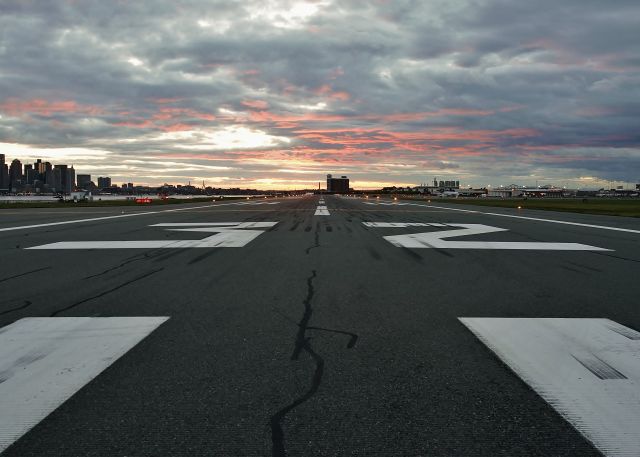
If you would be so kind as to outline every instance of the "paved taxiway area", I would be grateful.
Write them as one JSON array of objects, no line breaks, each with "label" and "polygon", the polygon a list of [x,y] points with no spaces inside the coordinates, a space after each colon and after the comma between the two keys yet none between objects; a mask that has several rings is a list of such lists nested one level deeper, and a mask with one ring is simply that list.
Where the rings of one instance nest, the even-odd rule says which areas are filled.
[{"label": "paved taxiway area", "polygon": [[[570,423],[581,415],[540,396],[535,376],[514,369],[523,349],[505,349],[490,325],[472,330],[458,318],[607,318],[618,328],[616,335],[640,346],[632,331],[640,329],[640,220],[575,214],[469,207],[441,202],[409,204],[331,196],[288,199],[206,203],[175,207],[0,210],[0,334],[38,334],[42,321],[4,331],[29,317],[155,317],[143,335],[132,335],[130,345],[105,355],[84,355],[106,361],[57,402],[62,404],[44,419],[30,419],[35,427],[20,437],[6,438],[3,457],[52,455],[115,456],[269,456],[357,455],[362,456],[592,456],[617,454],[600,440],[597,429],[588,439]],[[617,392],[629,382],[636,384],[622,402],[640,401],[639,377],[607,359],[597,347],[585,355],[577,349],[568,355],[584,373],[565,382],[569,386],[584,379]],[[11,357],[0,352],[0,396],[13,397],[11,378],[48,358],[43,355]],[[477,230],[479,226],[503,229],[456,237],[404,237],[448,230]],[[493,243],[548,243],[548,249],[519,249]],[[6,407],[0,410],[0,423],[12,420]],[[452,242],[491,242],[485,245],[446,245]],[[624,419],[640,428],[640,414]],[[523,321],[522,334],[538,324]],[[604,374],[588,360],[605,363]],[[423,247],[401,247],[424,241]],[[47,370],[35,374],[46,380]]]}]

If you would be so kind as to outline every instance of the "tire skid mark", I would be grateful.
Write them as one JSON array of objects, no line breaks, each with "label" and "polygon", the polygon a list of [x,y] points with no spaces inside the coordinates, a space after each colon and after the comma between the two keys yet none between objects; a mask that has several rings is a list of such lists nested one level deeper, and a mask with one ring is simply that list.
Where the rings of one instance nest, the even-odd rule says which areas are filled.
[{"label": "tire skid mark", "polygon": [[126,260],[118,265],[107,269],[99,273],[94,274],[81,279],[89,279],[97,277],[108,273],[115,270],[123,267],[130,263],[140,260],[151,258],[148,253],[143,253],[145,254],[135,256]]},{"label": "tire skid mark", "polygon": [[50,314],[50,317],[54,317],[62,313],[82,304],[87,302],[104,296],[108,294],[116,291],[128,285],[146,278],[165,269],[163,267],[143,274],[112,288],[93,296],[89,297],[57,310]]},{"label": "tire skid mark", "polygon": [[32,305],[32,301],[25,300],[22,305],[0,312],[0,316],[1,316],[17,311],[24,309]]},{"label": "tire skid mark", "polygon": [[48,267],[44,267],[29,271],[11,276],[4,278],[0,279],[0,283],[3,282],[16,278],[24,276],[42,271],[47,270],[53,268],[50,266],[46,266]]}]

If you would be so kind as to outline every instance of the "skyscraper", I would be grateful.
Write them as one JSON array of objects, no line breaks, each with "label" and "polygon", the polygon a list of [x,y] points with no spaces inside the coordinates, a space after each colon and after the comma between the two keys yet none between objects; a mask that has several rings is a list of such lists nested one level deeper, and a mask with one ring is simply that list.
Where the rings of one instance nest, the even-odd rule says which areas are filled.
[{"label": "skyscraper", "polygon": [[65,193],[67,186],[67,175],[68,165],[54,165],[53,170],[58,170],[59,176],[59,183],[56,175],[54,179],[56,180],[55,184],[55,188],[56,192],[60,192]]},{"label": "skyscraper", "polygon": [[91,175],[85,174],[78,174],[77,177],[77,186],[82,189],[85,189],[90,185],[91,181]]},{"label": "skyscraper", "polygon": [[65,193],[70,193],[75,190],[76,185],[75,180],[76,182],[76,174],[73,165],[67,170],[67,180],[66,182]]},{"label": "skyscraper", "polygon": [[5,162],[5,156],[4,154],[0,154],[0,189],[4,189],[4,188],[8,187],[8,170],[7,166]]},{"label": "skyscraper", "polygon": [[22,179],[22,164],[18,159],[14,159],[11,163],[11,165],[9,168],[9,187],[12,188],[19,184]]},{"label": "skyscraper", "polygon": [[24,170],[23,174],[25,183],[28,184],[32,184],[33,182],[34,175],[33,174],[33,165],[31,164],[25,164],[24,166]]},{"label": "skyscraper", "polygon": [[112,186],[112,182],[110,177],[98,177],[98,181],[97,185],[99,189],[103,189],[108,188]]}]

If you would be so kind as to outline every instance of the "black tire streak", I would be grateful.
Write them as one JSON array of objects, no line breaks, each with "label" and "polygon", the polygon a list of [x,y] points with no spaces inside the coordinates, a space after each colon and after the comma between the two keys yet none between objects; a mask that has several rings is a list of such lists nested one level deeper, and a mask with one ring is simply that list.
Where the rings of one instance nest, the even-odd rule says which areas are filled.
[{"label": "black tire streak", "polygon": [[0,312],[0,316],[1,316],[17,311],[24,309],[32,305],[32,301],[25,300],[23,304],[23,305],[13,308]]},{"label": "black tire streak", "polygon": [[598,252],[592,251],[591,253],[598,255],[604,256],[621,260],[629,261],[633,262],[640,263],[640,260],[636,259],[628,258],[611,254],[609,254],[602,252]]},{"label": "black tire streak", "polygon": [[50,266],[46,266],[48,267],[45,267],[30,271],[22,273],[5,278],[0,279],[0,282],[8,281],[8,280],[20,277],[38,272],[53,268]]},{"label": "black tire streak", "polygon": [[209,251],[194,258],[187,263],[190,265],[192,265],[201,261],[213,255],[220,251],[217,249],[210,249]]},{"label": "black tire streak", "polygon": [[50,317],[54,317],[58,315],[63,312],[67,311],[91,300],[102,297],[119,289],[138,281],[146,278],[165,269],[163,267],[158,269],[148,272],[135,278],[125,282],[113,288],[109,289],[94,296],[81,300],[61,309],[57,310],[50,314]]},{"label": "black tire streak", "polygon": [[142,257],[134,257],[127,260],[123,262],[116,266],[110,268],[101,272],[101,273],[94,274],[83,278],[81,279],[89,279],[106,274],[110,272],[123,267],[128,264],[138,260],[142,260],[146,258],[149,258],[148,254],[144,253]]}]

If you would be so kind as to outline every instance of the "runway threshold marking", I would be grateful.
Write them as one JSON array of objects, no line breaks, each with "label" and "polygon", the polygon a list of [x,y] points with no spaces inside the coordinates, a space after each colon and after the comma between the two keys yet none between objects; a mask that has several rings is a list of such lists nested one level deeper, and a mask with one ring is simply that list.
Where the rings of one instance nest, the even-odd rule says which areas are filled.
[{"label": "runway threshold marking", "polygon": [[169,318],[166,317],[49,317],[45,318],[25,318],[1,329],[0,338],[0,453],[59,406],[81,388],[133,347]]},{"label": "runway threshold marking", "polygon": [[228,222],[226,223],[163,223],[151,225],[150,227],[167,227],[166,230],[186,232],[195,232],[214,233],[214,235],[198,240],[150,240],[128,241],[78,241],[53,243],[26,248],[36,250],[59,249],[145,249],[172,248],[236,248],[243,247],[263,233],[265,230],[252,230],[274,227],[278,222]]},{"label": "runway threshold marking", "polygon": [[329,216],[330,214],[324,200],[322,199],[321,198],[314,214],[314,216]]},{"label": "runway threshold marking", "polygon": [[[93,218],[89,218],[38,224],[0,228],[0,232],[37,228],[52,226],[72,224],[97,221],[103,220],[123,218],[171,212],[193,210],[209,208],[232,205],[245,205],[251,203],[245,202],[232,202],[228,203],[222,203],[218,204],[193,207],[168,209],[169,210],[150,211],[140,212],[110,216],[105,216]],[[282,202],[258,202],[257,204],[278,204]]]},{"label": "runway threshold marking", "polygon": [[364,226],[377,228],[419,227],[456,228],[452,230],[445,230],[398,235],[382,237],[396,247],[411,248],[469,249],[533,250],[560,250],[583,251],[611,251],[608,249],[576,243],[520,242],[467,241],[447,241],[442,238],[449,238],[507,231],[507,229],[479,224],[459,224],[425,223],[383,222],[363,222]]},{"label": "runway threshold marking", "polygon": [[513,318],[460,318],[461,322],[508,366],[605,455],[609,457],[628,456],[637,456],[640,448],[640,333],[608,319]]},{"label": "runway threshold marking", "polygon": [[[573,222],[551,219],[540,218],[507,214],[488,212],[484,212],[475,210],[471,210],[456,208],[444,207],[433,205],[427,205],[412,203],[403,203],[403,205],[415,206],[425,208],[433,208],[459,212],[474,213],[478,214],[527,220],[577,226],[607,230],[618,231],[630,233],[636,233],[640,234],[640,230],[598,225]],[[390,202],[363,202],[364,204],[373,205],[398,205]]]}]

